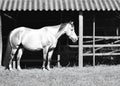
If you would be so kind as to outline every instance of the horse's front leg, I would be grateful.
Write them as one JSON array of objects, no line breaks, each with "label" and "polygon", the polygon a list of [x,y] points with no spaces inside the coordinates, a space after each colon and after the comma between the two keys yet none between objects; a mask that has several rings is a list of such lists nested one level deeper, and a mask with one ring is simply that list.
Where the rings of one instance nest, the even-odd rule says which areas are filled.
[{"label": "horse's front leg", "polygon": [[51,69],[50,66],[51,59],[54,49],[50,50],[48,52],[48,59],[47,63],[48,61],[47,65],[47,69],[50,70]]},{"label": "horse's front leg", "polygon": [[48,47],[45,47],[43,50],[43,62],[42,69],[45,70],[46,59],[47,59]]}]

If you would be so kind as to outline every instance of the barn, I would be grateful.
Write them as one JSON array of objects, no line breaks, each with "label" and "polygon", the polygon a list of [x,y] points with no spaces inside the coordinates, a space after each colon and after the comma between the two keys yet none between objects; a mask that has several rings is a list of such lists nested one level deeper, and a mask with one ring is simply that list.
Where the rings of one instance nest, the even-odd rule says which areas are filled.
[{"label": "barn", "polygon": [[[105,47],[109,48],[114,47],[120,47],[119,42],[119,38],[120,18],[120,1],[118,0],[0,0],[0,58],[1,66],[4,59],[5,59],[3,54],[5,50],[6,42],[9,32],[15,28],[20,26],[24,26],[34,28],[40,28],[44,26],[51,25],[55,25],[59,24],[63,22],[72,21],[74,21],[75,29],[76,32],[79,38],[79,39],[78,43],[73,44],[67,39],[67,41],[61,42],[60,41],[59,45],[64,47],[68,46],[67,49],[72,51],[73,53],[72,54],[75,54],[78,60],[78,63],[79,67],[83,67],[83,58],[86,57],[92,56],[93,65],[95,65],[96,57],[97,56],[105,56],[112,55],[110,56],[119,55],[119,49],[113,51],[107,49],[107,54],[106,52],[102,52],[99,50]],[[61,57],[63,56],[59,53],[58,52],[60,52],[58,49],[57,56],[57,57]],[[71,55],[70,51],[65,53],[67,53],[67,55]],[[60,40],[66,39],[67,38],[63,37]],[[75,51],[74,48],[78,48]],[[107,42],[103,40],[108,40]],[[108,41],[111,40],[110,42]]]}]

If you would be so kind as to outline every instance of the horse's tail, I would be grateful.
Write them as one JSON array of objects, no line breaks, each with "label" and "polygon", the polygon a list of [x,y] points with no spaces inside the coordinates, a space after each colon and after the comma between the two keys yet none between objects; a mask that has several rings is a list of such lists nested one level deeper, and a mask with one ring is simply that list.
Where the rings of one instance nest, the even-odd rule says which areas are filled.
[{"label": "horse's tail", "polygon": [[9,65],[10,55],[12,48],[10,44],[10,40],[8,36],[7,43],[7,45],[4,57],[3,62],[3,67],[4,65],[7,69]]}]

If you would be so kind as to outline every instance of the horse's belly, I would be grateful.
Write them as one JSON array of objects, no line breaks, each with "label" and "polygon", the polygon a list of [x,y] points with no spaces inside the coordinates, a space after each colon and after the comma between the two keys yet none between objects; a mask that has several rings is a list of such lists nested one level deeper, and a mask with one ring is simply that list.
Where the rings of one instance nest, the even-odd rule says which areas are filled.
[{"label": "horse's belly", "polygon": [[35,37],[32,37],[28,39],[24,39],[22,43],[22,44],[26,49],[33,50],[39,50],[43,48],[41,44],[41,41],[39,40]]},{"label": "horse's belly", "polygon": [[23,44],[24,47],[29,50],[41,50],[43,48],[40,44],[30,43],[28,44]]}]

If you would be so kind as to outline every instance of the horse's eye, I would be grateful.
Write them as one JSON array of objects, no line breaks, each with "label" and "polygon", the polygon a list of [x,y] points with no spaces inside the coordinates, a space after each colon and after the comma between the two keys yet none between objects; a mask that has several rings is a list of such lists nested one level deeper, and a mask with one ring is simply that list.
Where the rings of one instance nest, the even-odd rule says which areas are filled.
[{"label": "horse's eye", "polygon": [[74,29],[71,29],[72,32]]}]

